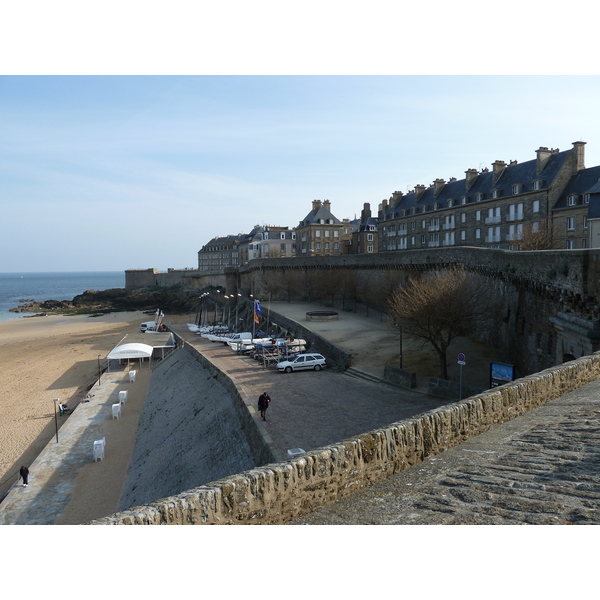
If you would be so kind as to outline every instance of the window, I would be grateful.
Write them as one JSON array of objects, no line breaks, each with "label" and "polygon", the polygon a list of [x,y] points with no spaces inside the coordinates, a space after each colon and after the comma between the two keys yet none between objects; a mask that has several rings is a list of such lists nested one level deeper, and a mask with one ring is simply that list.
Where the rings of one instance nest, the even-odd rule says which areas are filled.
[{"label": "window", "polygon": [[315,236],[319,238],[321,237],[321,230],[315,230]]},{"label": "window", "polygon": [[339,244],[338,242],[334,242],[334,249],[337,249],[335,250],[339,249]]},{"label": "window", "polygon": [[540,201],[538,200],[534,200],[532,206],[532,210],[534,213],[538,213],[540,209]]},{"label": "window", "polygon": [[475,237],[476,239],[480,239],[481,235],[481,230],[480,228],[476,228],[475,231]]},{"label": "window", "polygon": [[280,236],[281,239],[285,239],[285,233],[282,232]]},{"label": "window", "polygon": [[286,245],[284,244],[280,244],[280,252],[283,254],[287,253],[286,252]]},{"label": "window", "polygon": [[465,241],[466,239],[466,232],[465,230],[461,230],[460,234],[461,236],[461,241]]},{"label": "window", "polygon": [[424,213],[428,210],[427,209],[426,205],[423,205],[421,208],[421,212]]},{"label": "window", "polygon": [[321,244],[320,242],[316,242],[316,249],[319,250],[321,249]]},{"label": "window", "polygon": [[368,245],[367,248],[367,253],[372,253],[373,251],[373,245]]},{"label": "window", "polygon": [[531,227],[532,233],[538,233],[539,229],[539,222],[535,221],[536,222],[532,222]]},{"label": "window", "polygon": [[325,249],[328,250],[330,249],[330,244],[331,243],[327,242],[325,244]]},{"label": "window", "polygon": [[462,212],[464,213],[461,213],[461,223],[466,223],[466,213]]},{"label": "window", "polygon": [[426,221],[424,218],[421,222],[421,226],[423,230],[424,229],[426,228]]},{"label": "window", "polygon": [[447,203],[447,206],[450,208],[454,206],[454,201],[453,199],[449,199]]},{"label": "window", "polygon": [[476,218],[476,221],[481,221],[481,210],[477,210],[475,214]]},{"label": "window", "polygon": [[483,200],[484,196],[484,194],[480,192],[476,194],[475,198],[476,202],[479,202]]},{"label": "window", "polygon": [[575,228],[575,218],[573,217],[568,217],[567,220],[567,230],[574,230]]},{"label": "window", "polygon": [[433,210],[438,210],[440,207],[439,203],[435,202],[433,206]]},{"label": "window", "polygon": [[571,239],[572,240],[567,240],[566,248],[569,249],[575,249],[575,240]]},{"label": "window", "polygon": [[512,191],[513,195],[515,194],[519,194],[521,190],[521,185],[519,184],[514,184],[512,187]]},{"label": "window", "polygon": [[499,189],[493,189],[492,192],[492,199],[496,199],[499,198],[500,193]]},{"label": "window", "polygon": [[589,204],[590,200],[590,194],[584,194],[583,200],[584,204]]},{"label": "window", "polygon": [[328,238],[330,237],[330,230],[325,230],[325,237]]},{"label": "window", "polygon": [[587,229],[588,225],[588,218],[589,217],[585,216],[583,218],[583,228],[586,229]]},{"label": "window", "polygon": [[533,189],[536,190],[540,190],[542,187],[543,181],[539,179],[538,179],[533,182]]},{"label": "window", "polygon": [[569,195],[567,204],[569,205],[567,206],[575,206],[577,203],[577,196],[575,195]]},{"label": "window", "polygon": [[367,241],[372,242],[373,240],[373,235],[372,233],[368,233],[367,236]]},{"label": "window", "polygon": [[581,247],[584,249],[588,247],[587,243],[587,239],[585,238],[582,239],[582,243]]},{"label": "window", "polygon": [[461,203],[462,205],[466,205],[468,201],[468,197],[467,196],[463,196],[461,199]]},{"label": "window", "polygon": [[417,222],[413,221],[411,223],[411,230],[413,230],[414,231],[416,227],[416,223]]}]

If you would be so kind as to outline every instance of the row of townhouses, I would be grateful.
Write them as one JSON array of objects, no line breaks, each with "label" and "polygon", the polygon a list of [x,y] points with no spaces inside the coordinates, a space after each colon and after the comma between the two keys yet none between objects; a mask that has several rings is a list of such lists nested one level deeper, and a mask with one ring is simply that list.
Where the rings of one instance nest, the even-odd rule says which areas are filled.
[{"label": "row of townhouses", "polygon": [[379,204],[377,215],[372,215],[369,202],[364,204],[360,218],[339,220],[332,214],[330,200],[313,200],[311,212],[294,228],[275,226],[255,226],[249,234],[213,238],[198,252],[198,269],[206,271],[221,270],[226,267],[243,265],[253,258],[329,255],[394,251],[450,246],[475,246],[515,250],[600,248],[600,166],[586,169],[584,165],[585,142],[574,142],[571,149],[563,151],[541,147],[536,151],[536,159],[521,163],[496,160],[490,169],[468,169],[463,179],[436,179],[430,186],[418,185],[407,193],[397,192]]}]

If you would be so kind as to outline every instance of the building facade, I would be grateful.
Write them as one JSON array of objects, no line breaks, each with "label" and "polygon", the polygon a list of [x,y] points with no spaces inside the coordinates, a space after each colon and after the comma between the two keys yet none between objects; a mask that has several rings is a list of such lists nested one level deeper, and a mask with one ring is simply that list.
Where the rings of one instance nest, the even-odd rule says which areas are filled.
[{"label": "building facade", "polygon": [[349,219],[339,220],[331,213],[331,204],[329,200],[313,200],[312,209],[296,228],[296,256],[304,257],[326,255],[337,255],[347,253],[347,247],[352,238],[352,229]]},{"label": "building facade", "polygon": [[[554,226],[553,218],[563,218],[558,210],[563,193],[576,175],[584,171],[584,142],[575,142],[572,149],[565,151],[540,147],[536,152],[536,159],[521,163],[495,160],[491,169],[467,169],[465,179],[436,179],[430,187],[419,185],[406,194],[396,192],[379,206],[379,247],[381,251],[453,246],[479,246],[514,250],[526,249],[530,239],[551,247],[565,247],[557,232],[561,226]],[[579,239],[584,235],[582,231],[584,220],[579,218],[573,237]]]}]

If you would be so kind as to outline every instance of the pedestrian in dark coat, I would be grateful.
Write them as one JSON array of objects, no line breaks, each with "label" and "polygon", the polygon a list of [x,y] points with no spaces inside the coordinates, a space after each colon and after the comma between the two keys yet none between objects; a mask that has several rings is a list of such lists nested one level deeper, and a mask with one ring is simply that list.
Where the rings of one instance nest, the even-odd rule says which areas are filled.
[{"label": "pedestrian in dark coat", "polygon": [[269,404],[271,400],[268,394],[265,392],[258,398],[258,407],[263,421],[266,421],[266,412],[268,408]]},{"label": "pedestrian in dark coat", "polygon": [[23,487],[27,487],[28,485],[28,479],[29,471],[27,467],[25,466],[21,466],[20,471],[20,475],[23,480]]}]

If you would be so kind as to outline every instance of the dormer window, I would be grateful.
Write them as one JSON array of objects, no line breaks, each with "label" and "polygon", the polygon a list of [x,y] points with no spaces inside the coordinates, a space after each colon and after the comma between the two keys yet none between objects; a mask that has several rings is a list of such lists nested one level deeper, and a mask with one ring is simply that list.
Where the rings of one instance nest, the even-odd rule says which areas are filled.
[{"label": "dormer window", "polygon": [[433,205],[433,209],[434,211],[439,209],[440,208],[440,204],[437,202],[436,201]]},{"label": "dormer window", "polygon": [[427,207],[426,205],[422,205],[421,210],[422,213],[425,213],[427,211]]},{"label": "dormer window", "polygon": [[484,194],[480,192],[476,194],[475,198],[476,202],[479,202],[483,200]]},{"label": "dormer window", "polygon": [[533,188],[534,190],[538,190],[542,189],[543,181],[544,180],[538,179],[533,182]]},{"label": "dormer window", "polygon": [[577,196],[573,194],[568,196],[568,206],[575,206],[577,203]]},{"label": "dormer window", "polygon": [[492,190],[491,195],[492,199],[498,199],[500,195],[500,190],[496,188]]},{"label": "dormer window", "polygon": [[512,187],[512,191],[513,195],[519,194],[521,191],[521,184],[514,184]]},{"label": "dormer window", "polygon": [[584,204],[589,204],[590,200],[590,194],[584,194],[583,199]]},{"label": "dormer window", "polygon": [[401,218],[406,216],[406,210],[404,209],[402,209],[400,213]]},{"label": "dormer window", "polygon": [[454,205],[454,201],[453,199],[449,199],[447,203],[448,208],[452,208]]},{"label": "dormer window", "polygon": [[461,199],[461,203],[462,205],[466,205],[468,201],[468,198],[465,196],[464,195]]}]

